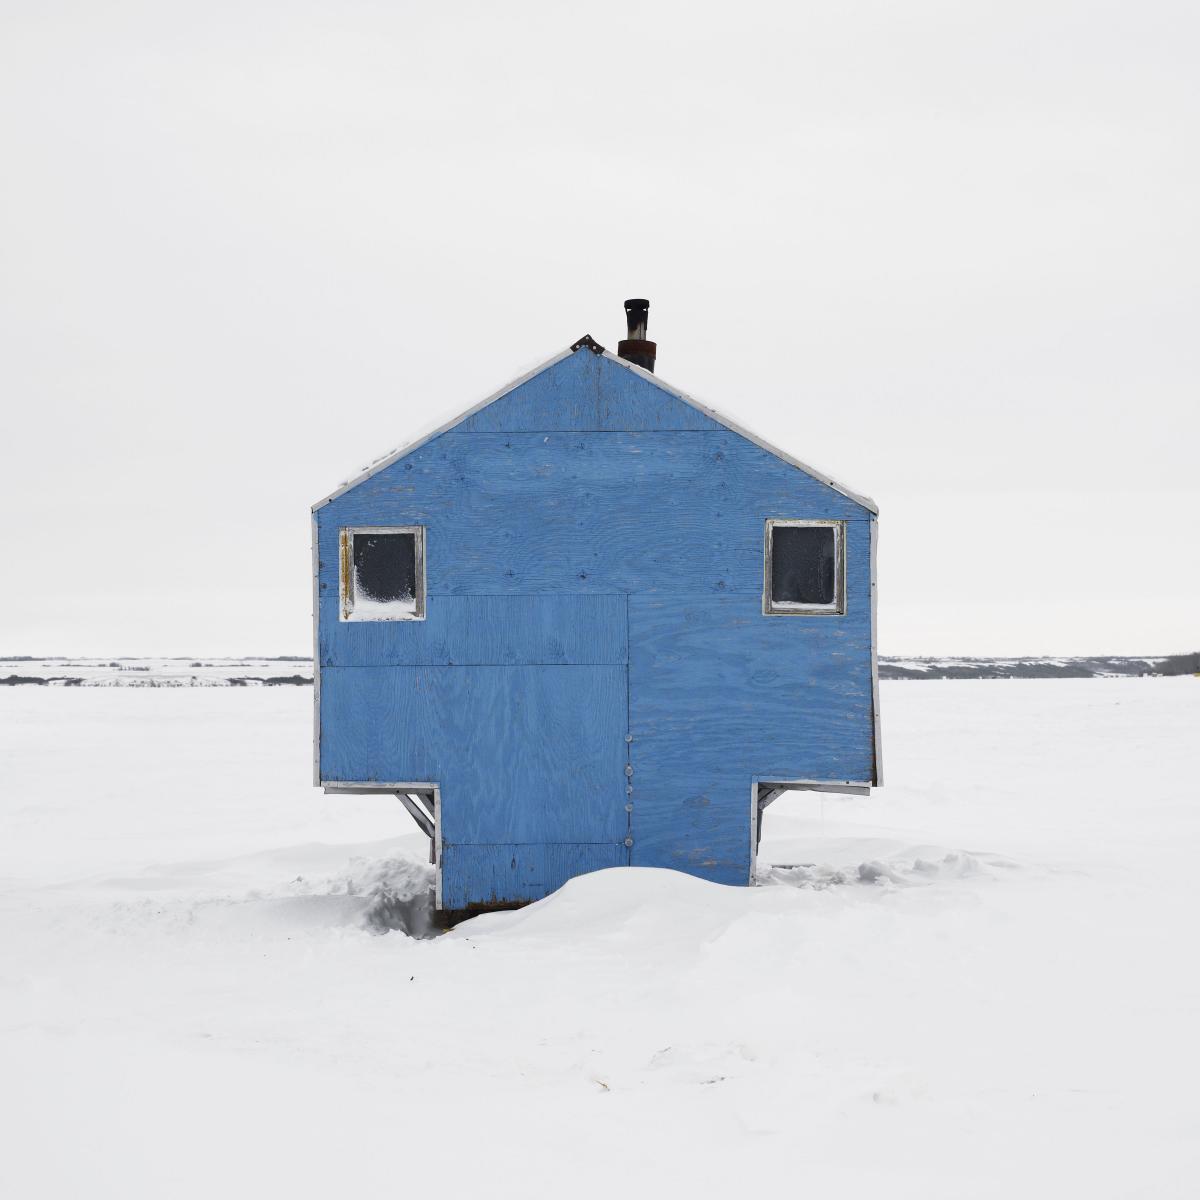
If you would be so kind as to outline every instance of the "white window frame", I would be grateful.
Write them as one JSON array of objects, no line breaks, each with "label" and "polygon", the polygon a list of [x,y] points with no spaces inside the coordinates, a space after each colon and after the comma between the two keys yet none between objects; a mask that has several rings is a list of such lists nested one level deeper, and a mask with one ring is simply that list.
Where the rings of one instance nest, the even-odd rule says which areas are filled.
[{"label": "white window frame", "polygon": [[[766,519],[764,534],[764,565],[763,614],[767,616],[844,616],[846,611],[846,522],[842,520],[810,519]],[[772,564],[773,532],[776,527],[805,527],[833,529],[835,562],[834,577],[834,601],[826,606],[774,600],[772,593]]]},{"label": "white window frame", "polygon": [[[359,621],[366,622],[424,620],[426,613],[426,587],[425,554],[426,531],[424,526],[346,527],[339,530],[339,620],[350,622]],[[353,576],[353,538],[359,535],[410,534],[414,536],[415,580],[414,608],[412,612],[386,616],[359,614],[354,611]]]}]

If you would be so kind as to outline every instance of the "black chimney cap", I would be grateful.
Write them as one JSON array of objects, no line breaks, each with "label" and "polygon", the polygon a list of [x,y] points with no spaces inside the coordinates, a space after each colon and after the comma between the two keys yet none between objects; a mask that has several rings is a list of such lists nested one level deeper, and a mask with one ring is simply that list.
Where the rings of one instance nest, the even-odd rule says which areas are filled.
[{"label": "black chimney cap", "polygon": [[656,344],[646,339],[649,301],[641,298],[631,298],[624,302],[627,320],[627,339],[619,341],[617,355],[653,373],[656,357]]}]

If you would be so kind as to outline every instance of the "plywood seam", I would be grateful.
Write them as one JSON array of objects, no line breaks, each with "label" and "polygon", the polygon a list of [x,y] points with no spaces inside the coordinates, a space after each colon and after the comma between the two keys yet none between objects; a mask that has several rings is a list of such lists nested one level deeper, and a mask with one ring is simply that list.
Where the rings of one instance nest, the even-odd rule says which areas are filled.
[{"label": "plywood seam", "polygon": [[539,847],[550,846],[616,846],[624,848],[623,842],[619,839],[595,841],[561,840],[486,842],[456,841],[443,839],[442,846],[447,847],[457,847],[476,846],[480,847],[535,846]]},{"label": "plywood seam", "polygon": [[629,618],[629,593],[625,592],[625,837],[626,863],[631,866],[634,862],[634,781],[634,688],[632,684],[630,664],[634,655]]},{"label": "plywood seam", "polygon": [[654,598],[693,597],[703,598],[739,595],[761,596],[763,589],[759,586],[751,588],[714,588],[701,592],[691,589],[679,591],[668,591],[659,589],[645,590],[634,588],[603,592],[575,592],[559,591],[470,593],[466,592],[429,592],[427,598],[450,599],[489,598],[518,599],[534,597],[558,598],[563,597],[622,597],[633,596]]},{"label": "plywood seam", "polygon": [[533,597],[545,597],[556,599],[567,597],[583,597],[588,598],[602,596],[619,597],[627,594],[626,590],[616,590],[605,592],[510,592],[433,592],[429,594],[444,598],[448,597],[453,598],[458,597],[465,598],[488,597],[508,599],[519,599]]},{"label": "plywood seam", "polygon": [[589,662],[583,663],[543,662],[534,662],[526,660],[517,660],[502,662],[446,661],[416,662],[406,660],[402,662],[378,663],[323,662],[324,667],[332,669],[345,668],[359,670],[392,670],[398,668],[415,668],[428,667],[445,668],[468,667],[472,668],[483,667],[517,668],[538,667],[570,669],[574,668],[593,669],[599,667],[608,667],[619,668],[628,664],[621,661]]},{"label": "plywood seam", "polygon": [[710,436],[732,431],[724,429],[708,429],[656,427],[652,429],[560,429],[466,430],[451,430],[445,431],[455,437],[478,437],[533,436],[555,434],[582,435],[634,435],[645,434],[649,435],[686,433]]}]

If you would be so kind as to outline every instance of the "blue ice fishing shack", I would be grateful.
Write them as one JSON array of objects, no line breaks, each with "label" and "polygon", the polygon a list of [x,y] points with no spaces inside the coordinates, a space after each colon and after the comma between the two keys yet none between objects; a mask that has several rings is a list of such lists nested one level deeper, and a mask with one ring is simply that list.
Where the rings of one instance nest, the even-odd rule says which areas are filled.
[{"label": "blue ice fishing shack", "polygon": [[612,354],[587,336],[421,441],[395,452],[314,506],[315,782],[328,792],[394,793],[431,840],[439,909],[459,912],[532,901],[582,873],[623,865],[669,867],[724,884],[752,884],[763,809],[782,790],[864,791],[881,782],[875,623],[876,506],[656,378],[654,343],[646,339],[647,301],[629,300],[627,337]]}]

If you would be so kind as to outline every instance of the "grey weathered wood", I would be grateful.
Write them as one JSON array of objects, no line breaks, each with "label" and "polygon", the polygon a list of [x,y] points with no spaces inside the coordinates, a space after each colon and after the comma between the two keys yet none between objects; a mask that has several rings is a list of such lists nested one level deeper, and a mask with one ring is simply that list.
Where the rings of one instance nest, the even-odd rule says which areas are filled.
[{"label": "grey weathered wood", "polygon": [[416,802],[414,797],[404,792],[396,792],[397,797],[416,822],[418,826],[431,840],[434,836],[434,826],[431,818]]}]

